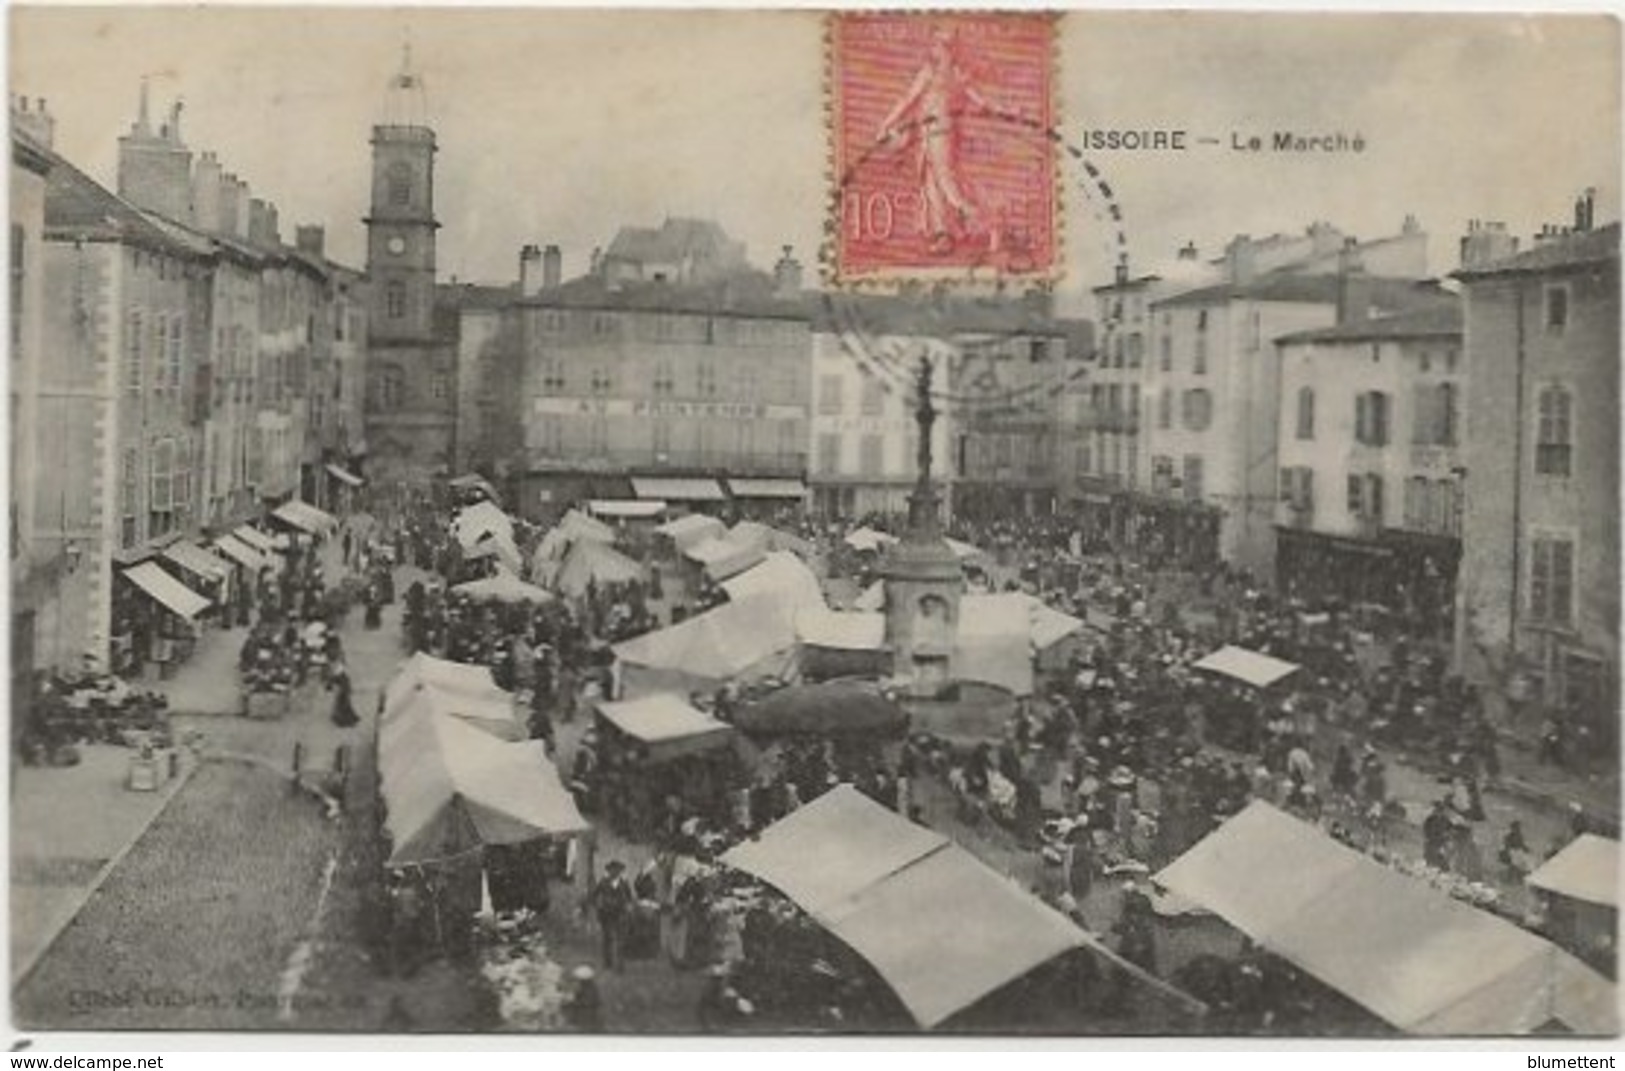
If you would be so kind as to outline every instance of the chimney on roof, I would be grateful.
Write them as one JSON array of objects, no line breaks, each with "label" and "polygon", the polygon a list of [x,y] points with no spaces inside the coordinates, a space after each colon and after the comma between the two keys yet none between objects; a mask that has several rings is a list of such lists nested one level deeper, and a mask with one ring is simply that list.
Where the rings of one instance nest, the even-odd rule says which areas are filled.
[{"label": "chimney on roof", "polygon": [[54,147],[54,120],[47,108],[46,102],[42,97],[36,100],[36,107],[30,110],[29,99],[19,95],[11,111],[11,118],[14,128],[22,131],[36,142],[48,148]]},{"label": "chimney on roof", "polygon": [[1129,266],[1126,255],[1122,255],[1119,259],[1114,268],[1114,281],[1116,286],[1123,286],[1127,284],[1129,280]]},{"label": "chimney on roof", "polygon": [[1417,217],[1413,214],[1407,214],[1404,219],[1401,229],[1401,234],[1407,236],[1415,235],[1421,232],[1421,226]]},{"label": "chimney on roof", "polygon": [[1226,249],[1226,265],[1230,283],[1238,285],[1249,283],[1254,279],[1257,273],[1256,249],[1249,235],[1236,235]]},{"label": "chimney on roof", "polygon": [[1178,261],[1183,262],[1195,262],[1199,260],[1199,251],[1195,241],[1187,241],[1187,243],[1178,250],[1177,257]]},{"label": "chimney on roof", "polygon": [[542,289],[541,251],[538,245],[526,244],[521,249],[519,255],[519,288],[521,297],[533,297]]},{"label": "chimney on roof", "polygon": [[1317,257],[1329,255],[1339,249],[1342,237],[1341,232],[1327,221],[1316,221],[1306,230],[1311,243],[1312,255]]},{"label": "chimney on roof", "polygon": [[602,274],[604,266],[604,259],[603,252],[601,247],[594,247],[591,254],[590,261],[589,274],[596,276]]},{"label": "chimney on roof", "polygon": [[1372,295],[1371,279],[1366,275],[1357,239],[1350,237],[1345,239],[1343,246],[1338,255],[1338,268],[1336,298],[1336,322],[1341,325],[1363,322],[1369,318]]},{"label": "chimney on roof", "polygon": [[775,264],[773,273],[775,295],[781,297],[793,297],[801,292],[803,281],[803,265],[793,256],[793,246],[787,244],[782,247],[782,256]]},{"label": "chimney on roof", "polygon": [[557,244],[549,244],[542,251],[542,287],[548,290],[557,289],[562,283],[562,250]]},{"label": "chimney on roof", "polygon": [[1509,232],[1504,221],[1469,220],[1467,233],[1460,241],[1460,267],[1471,268],[1509,257],[1517,253],[1518,241]]},{"label": "chimney on roof", "polygon": [[193,166],[191,181],[194,226],[206,233],[218,232],[221,228],[222,168],[214,152],[204,151]]},{"label": "chimney on roof", "polygon": [[1594,188],[1587,188],[1575,203],[1575,218],[1573,230],[1581,233],[1589,231],[1594,227],[1594,204],[1596,192]]},{"label": "chimney on roof", "polygon": [[311,224],[296,226],[296,246],[298,250],[310,256],[320,259],[325,259],[325,231],[323,226]]}]

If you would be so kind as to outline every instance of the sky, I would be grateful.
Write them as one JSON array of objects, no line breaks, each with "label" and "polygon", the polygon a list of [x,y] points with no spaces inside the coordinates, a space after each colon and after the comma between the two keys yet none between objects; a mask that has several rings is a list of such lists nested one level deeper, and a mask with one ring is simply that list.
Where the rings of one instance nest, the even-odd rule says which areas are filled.
[{"label": "sky", "polygon": [[[785,243],[813,262],[829,205],[822,17],[814,12],[371,9],[10,8],[9,79],[12,94],[45,99],[57,122],[56,149],[109,187],[116,183],[117,137],[130,127],[144,77],[157,113],[183,98],[183,136],[194,151],[210,150],[278,207],[285,240],[298,222],[326,225],[330,257],[360,266],[369,178],[369,135],[408,40],[439,141],[436,188],[441,279],[504,283],[516,277],[518,248],[527,243],[560,244],[571,276],[624,224],[656,225],[667,215],[712,217],[746,244],[752,261],[769,267]],[[1087,151],[1120,205],[1133,270],[1154,270],[1188,240],[1214,256],[1233,235],[1296,232],[1323,219],[1364,240],[1395,233],[1409,213],[1430,233],[1430,270],[1442,274],[1454,268],[1456,241],[1470,219],[1504,220],[1516,235],[1569,219],[1579,190],[1596,187],[1599,222],[1620,217],[1620,27],[1605,17],[1070,12],[1063,16],[1056,58],[1062,135],[1076,141],[1085,129],[1168,129],[1221,141],[1182,153]],[[1101,282],[1111,268],[1095,199],[1069,194],[1065,253],[1072,287]],[[1240,153],[1229,148],[1233,136],[1284,131],[1360,135],[1361,154]],[[1069,190],[1084,186],[1082,173],[1066,164]]]}]

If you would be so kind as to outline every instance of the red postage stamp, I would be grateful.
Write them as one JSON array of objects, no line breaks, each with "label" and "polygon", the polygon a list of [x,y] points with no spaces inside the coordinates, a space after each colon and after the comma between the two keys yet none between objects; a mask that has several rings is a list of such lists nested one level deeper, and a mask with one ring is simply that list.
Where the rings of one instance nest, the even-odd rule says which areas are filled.
[{"label": "red postage stamp", "polygon": [[832,14],[829,33],[836,224],[832,245],[835,279],[914,278],[979,273],[1042,279],[1053,278],[1059,263],[1059,211],[1054,113],[1054,16],[1046,13],[845,13]]}]

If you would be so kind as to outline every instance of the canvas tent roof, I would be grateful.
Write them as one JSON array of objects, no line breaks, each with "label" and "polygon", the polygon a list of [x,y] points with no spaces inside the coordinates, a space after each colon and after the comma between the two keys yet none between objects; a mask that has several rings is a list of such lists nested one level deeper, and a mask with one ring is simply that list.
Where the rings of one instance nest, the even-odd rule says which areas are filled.
[{"label": "canvas tent roof", "polygon": [[1236,646],[1226,646],[1206,656],[1194,664],[1194,668],[1224,675],[1256,687],[1266,687],[1298,671],[1299,665]]},{"label": "canvas tent roof", "polygon": [[1216,913],[1265,948],[1321,980],[1403,1032],[1430,1035],[1530,1034],[1554,1020],[1578,1034],[1613,1033],[1617,1026],[1614,985],[1553,944],[1495,916],[1458,901],[1329,838],[1316,829],[1260,801],[1254,802],[1156,876],[1160,885]]},{"label": "canvas tent roof", "polygon": [[817,578],[807,566],[793,554],[785,551],[769,552],[760,563],[722,582],[722,586],[731,600],[738,601],[755,596],[770,596],[777,600],[788,621],[793,624],[798,614],[805,609],[824,607],[823,595]]},{"label": "canvas tent roof", "polygon": [[961,680],[995,684],[1018,696],[1030,695],[1033,691],[1032,622],[1028,597],[1020,593],[968,594],[961,597],[954,660],[954,675]]},{"label": "canvas tent roof", "polygon": [[544,836],[580,834],[589,828],[547,757],[542,741],[503,742],[447,716],[433,715],[409,721],[410,731],[395,738],[393,745],[379,751],[380,789],[385,801],[385,824],[392,846],[389,865],[432,862],[458,856],[486,845],[519,843]]},{"label": "canvas tent roof", "polygon": [[450,716],[475,727],[498,739],[518,742],[529,735],[517,719],[512,694],[498,690],[486,692],[463,692],[431,685],[420,685],[397,696],[397,701],[386,709],[381,717],[380,746],[384,746],[398,729],[416,718],[433,715]]},{"label": "canvas tent roof", "polygon": [[691,545],[683,550],[684,557],[702,566],[712,580],[721,582],[759,564],[765,557],[765,549],[751,541],[735,541],[724,536],[708,539]]},{"label": "canvas tent roof", "polygon": [[888,544],[896,541],[897,537],[888,534],[868,527],[861,527],[848,533],[843,541],[849,546],[860,551],[876,551]]},{"label": "canvas tent roof", "polygon": [[498,601],[506,603],[539,603],[551,601],[556,598],[551,592],[523,581],[509,572],[500,569],[494,575],[456,585],[452,590],[478,601]]},{"label": "canvas tent roof", "polygon": [[1617,907],[1620,876],[1619,841],[1591,834],[1582,834],[1532,873],[1526,880],[1531,887],[1594,904]]},{"label": "canvas tent roof", "polygon": [[795,621],[798,638],[806,645],[834,650],[865,651],[879,650],[884,644],[885,621],[883,613],[876,611],[837,611],[819,607],[808,607],[797,614]]},{"label": "canvas tent roof", "polygon": [[773,885],[874,967],[922,1027],[934,1026],[1054,957],[1089,943],[1085,934],[1056,912],[987,867],[939,833],[917,826],[842,784],[725,854],[721,861]]},{"label": "canvas tent roof", "polygon": [[776,664],[794,652],[795,636],[772,597],[757,597],[726,603],[666,628],[651,632],[616,645],[614,651],[621,665],[627,693],[668,690],[687,691],[741,677],[771,661]]},{"label": "canvas tent roof", "polygon": [[860,611],[879,611],[884,608],[885,594],[885,581],[876,581],[858,595],[852,605],[852,609]]},{"label": "canvas tent roof", "polygon": [[487,534],[505,535],[511,542],[514,528],[512,519],[492,502],[482,501],[464,509],[455,516],[451,526],[454,534],[466,551]]},{"label": "canvas tent roof", "polygon": [[521,555],[511,536],[500,532],[485,532],[476,537],[471,545],[465,545],[463,549],[464,556],[471,560],[493,557],[503,566],[511,572],[517,573],[521,567]]},{"label": "canvas tent roof", "polygon": [[722,536],[728,531],[722,521],[705,514],[688,514],[656,526],[655,532],[670,538],[680,550],[710,538]]},{"label": "canvas tent roof", "polygon": [[617,702],[604,701],[598,704],[598,712],[619,730],[648,746],[652,758],[662,760],[713,749],[727,744],[734,734],[731,727],[694,707],[682,697],[671,693],[659,693]]},{"label": "canvas tent roof", "polygon": [[599,586],[611,583],[621,583],[639,579],[642,575],[642,567],[636,562],[607,545],[587,539],[580,539],[571,546],[552,581],[555,590],[578,599],[586,593],[589,581]]},{"label": "canvas tent roof", "polygon": [[489,668],[445,660],[418,652],[406,660],[384,687],[384,709],[387,717],[390,710],[417,688],[427,686],[474,696],[492,693],[507,695],[496,684]]},{"label": "canvas tent roof", "polygon": [[314,506],[297,499],[293,499],[278,507],[271,516],[313,535],[319,535],[337,528],[339,522],[333,516]]}]

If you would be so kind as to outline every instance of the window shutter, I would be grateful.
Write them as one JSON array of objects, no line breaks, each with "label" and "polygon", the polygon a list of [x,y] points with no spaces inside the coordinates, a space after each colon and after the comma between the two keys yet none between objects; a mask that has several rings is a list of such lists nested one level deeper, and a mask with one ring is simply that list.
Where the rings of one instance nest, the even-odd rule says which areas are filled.
[{"label": "window shutter", "polygon": [[1355,436],[1357,441],[1363,444],[1369,442],[1369,395],[1364,392],[1356,396]]}]

